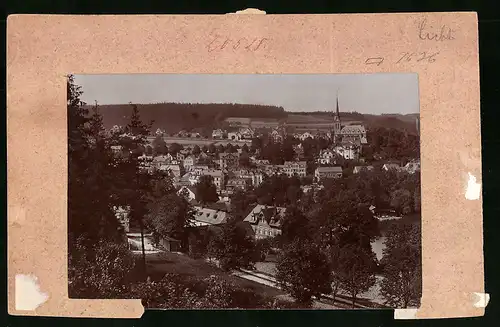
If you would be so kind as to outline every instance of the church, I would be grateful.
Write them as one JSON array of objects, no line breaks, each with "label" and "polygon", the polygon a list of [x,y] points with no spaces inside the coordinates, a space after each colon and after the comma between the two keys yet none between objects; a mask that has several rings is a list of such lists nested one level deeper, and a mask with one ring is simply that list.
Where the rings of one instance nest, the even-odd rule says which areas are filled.
[{"label": "church", "polygon": [[333,130],[331,134],[334,143],[337,144],[348,143],[358,145],[367,144],[366,134],[366,130],[364,126],[358,124],[354,125],[342,124],[340,117],[339,108],[339,102],[337,96],[336,107],[336,111],[334,115],[333,124]]}]

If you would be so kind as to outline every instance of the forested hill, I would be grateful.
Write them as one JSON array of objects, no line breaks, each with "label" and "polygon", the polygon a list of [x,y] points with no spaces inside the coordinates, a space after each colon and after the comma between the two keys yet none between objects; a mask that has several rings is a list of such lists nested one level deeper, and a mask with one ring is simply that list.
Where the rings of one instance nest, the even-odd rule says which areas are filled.
[{"label": "forested hill", "polygon": [[[142,120],[146,122],[154,120],[153,129],[160,128],[165,129],[170,133],[177,132],[183,129],[189,130],[204,127],[214,127],[228,117],[268,118],[281,119],[286,118],[287,114],[282,107],[262,105],[226,103],[222,104],[161,103],[160,103],[155,104],[138,104]],[[105,128],[109,128],[115,125],[126,125],[130,116],[132,109],[131,104],[118,104],[116,105],[99,105],[99,109],[103,117]]]},{"label": "forested hill", "polygon": [[[283,107],[249,104],[236,104],[232,103],[222,104],[159,103],[155,104],[138,104],[142,120],[146,123],[154,119],[153,130],[160,128],[174,134],[182,130],[198,130],[202,129],[208,131],[219,126],[227,117],[241,117],[259,119],[274,119],[284,121],[288,124],[293,125],[310,126],[313,130],[316,124],[322,125],[333,123],[333,112],[286,112]],[[341,118],[345,123],[360,123],[369,128],[391,128],[412,133],[416,133],[418,114],[385,114],[381,115],[363,114],[355,112],[340,112]],[[99,105],[100,112],[103,116],[105,128],[110,128],[115,125],[126,125],[132,110],[131,104],[117,104],[115,105]]]}]

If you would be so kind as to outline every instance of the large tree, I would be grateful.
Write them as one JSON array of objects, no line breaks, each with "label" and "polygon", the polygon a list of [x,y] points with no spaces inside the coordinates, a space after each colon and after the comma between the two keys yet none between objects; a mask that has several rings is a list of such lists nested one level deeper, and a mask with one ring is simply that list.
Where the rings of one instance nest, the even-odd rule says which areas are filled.
[{"label": "large tree", "polygon": [[381,286],[381,293],[386,300],[386,303],[392,307],[399,308],[406,308],[410,306],[419,307],[422,288],[421,249],[420,242],[421,238],[419,226],[406,224],[393,224],[387,235],[386,244],[381,263],[383,267],[383,280]]},{"label": "large tree", "polygon": [[357,244],[347,244],[341,248],[337,257],[333,265],[333,271],[335,275],[340,281],[341,287],[351,295],[352,302],[352,306],[354,309],[356,300],[359,294],[368,291],[376,282],[375,274],[376,262],[375,254],[370,250],[364,248]]},{"label": "large tree", "polygon": [[311,233],[310,229],[309,220],[297,206],[293,205],[287,207],[286,211],[281,223],[281,227],[282,233],[281,238],[283,242],[290,243],[297,239],[304,240],[302,241],[306,242],[311,240]]},{"label": "large tree", "polygon": [[164,139],[161,135],[157,135],[153,141],[152,143],[153,147],[153,153],[156,155],[160,155],[167,154],[168,152],[168,148],[166,143]]},{"label": "large tree", "polygon": [[210,246],[210,254],[218,260],[221,268],[225,270],[231,270],[241,268],[251,268],[256,260],[256,246],[253,238],[242,223],[232,219],[224,225],[220,234],[212,240],[212,244]]},{"label": "large tree", "polygon": [[202,175],[196,185],[196,193],[200,202],[204,204],[216,202],[220,199],[219,198],[216,186],[213,181],[213,177],[209,175]]},{"label": "large tree", "polygon": [[159,241],[162,238],[171,237],[179,240],[183,240],[186,234],[186,228],[190,226],[190,222],[194,217],[194,210],[189,202],[185,198],[174,193],[169,193],[155,200],[155,202],[150,204],[149,211],[147,218],[148,227],[152,230],[154,238]]},{"label": "large tree", "polygon": [[298,239],[284,249],[284,250],[278,257],[276,269],[277,271],[276,278],[282,289],[290,293],[298,303],[307,305],[311,303],[312,295],[318,298],[323,294],[328,294],[331,290],[331,284],[330,266],[326,256],[317,245]]},{"label": "large tree", "polygon": [[67,81],[68,113],[68,254],[69,294],[73,297],[85,297],[98,296],[104,298],[120,297],[126,291],[125,276],[132,266],[123,229],[116,217],[113,207],[121,203],[122,194],[119,186],[122,176],[117,161],[110,150],[110,141],[106,136],[97,104],[91,114],[80,99],[82,92],[80,87],[75,84],[73,76],[69,76]]}]

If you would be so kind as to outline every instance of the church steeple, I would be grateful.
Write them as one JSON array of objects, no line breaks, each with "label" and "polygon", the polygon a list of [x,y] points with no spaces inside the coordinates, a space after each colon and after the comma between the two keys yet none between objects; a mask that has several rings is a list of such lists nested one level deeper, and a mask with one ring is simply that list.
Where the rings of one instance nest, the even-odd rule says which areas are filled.
[{"label": "church steeple", "polygon": [[334,114],[333,121],[333,132],[332,134],[334,142],[335,142],[339,139],[341,127],[340,113],[339,106],[339,102],[338,91],[337,89],[336,106],[336,110]]},{"label": "church steeple", "polygon": [[338,94],[337,92],[336,105],[336,116],[340,118],[339,109]]}]

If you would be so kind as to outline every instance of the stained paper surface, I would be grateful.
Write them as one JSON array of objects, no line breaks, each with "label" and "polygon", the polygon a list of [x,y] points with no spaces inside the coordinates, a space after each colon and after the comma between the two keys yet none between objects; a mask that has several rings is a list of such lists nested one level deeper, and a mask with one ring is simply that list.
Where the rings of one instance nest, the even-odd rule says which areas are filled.
[{"label": "stained paper surface", "polygon": [[[456,13],[355,14],[331,15],[262,15],[97,16],[9,15],[7,30],[7,121],[8,143],[8,259],[9,313],[18,315],[109,317],[140,317],[144,310],[139,300],[83,300],[67,299],[67,165],[66,74],[197,73],[260,73],[264,74],[413,72],[419,75],[421,125],[423,288],[422,304],[414,318],[462,317],[484,315],[484,306],[478,305],[476,293],[484,293],[482,222],[482,201],[478,191],[467,193],[469,176],[475,176],[474,187],[481,186],[481,157],[479,101],[478,28],[476,13]],[[40,291],[47,296],[33,311],[16,310],[16,275],[29,275],[35,277]]]}]

